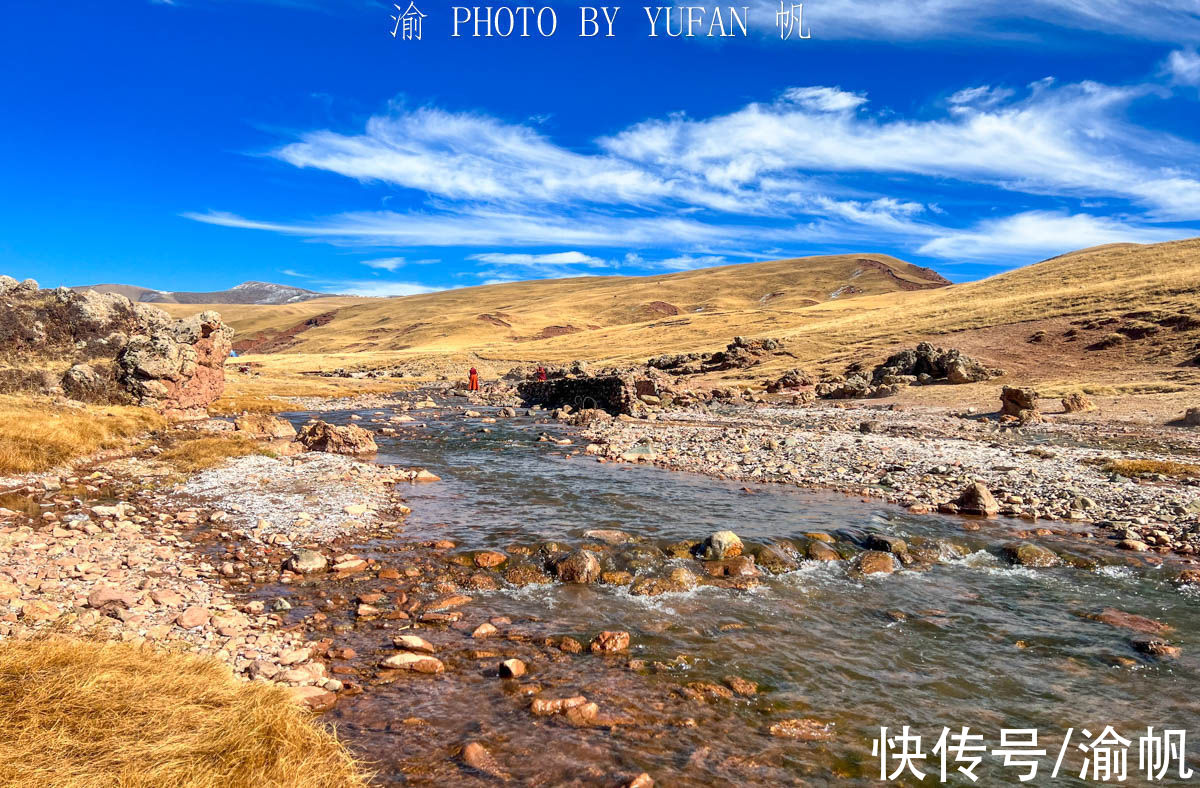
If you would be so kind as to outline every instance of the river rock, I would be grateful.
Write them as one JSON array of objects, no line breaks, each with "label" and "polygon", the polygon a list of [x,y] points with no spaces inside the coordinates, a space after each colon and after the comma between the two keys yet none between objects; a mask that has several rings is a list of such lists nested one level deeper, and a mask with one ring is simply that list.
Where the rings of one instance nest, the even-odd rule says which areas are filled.
[{"label": "river rock", "polygon": [[337,698],[336,694],[327,690],[313,686],[289,687],[289,693],[293,702],[315,712],[322,712],[331,708],[336,704]]},{"label": "river rock", "polygon": [[192,605],[187,608],[176,617],[176,623],[181,627],[185,629],[192,629],[204,626],[209,622],[211,615],[208,609],[199,605]]},{"label": "river rock", "polygon": [[547,716],[562,713],[570,709],[588,703],[585,696],[573,696],[565,698],[547,698],[535,697],[531,703],[531,712],[537,716]]},{"label": "river rock", "polygon": [[1023,542],[1005,545],[1002,550],[1003,556],[1011,564],[1030,567],[1050,567],[1059,564],[1060,560],[1057,555],[1048,549],[1036,544]]},{"label": "river rock", "polygon": [[836,561],[841,560],[841,556],[835,549],[831,547],[825,542],[813,539],[805,548],[805,555],[809,560],[824,561]]},{"label": "river rock", "polygon": [[1171,644],[1163,638],[1153,635],[1142,635],[1132,638],[1130,642],[1134,649],[1141,653],[1160,658],[1167,658],[1174,659],[1181,655],[1182,649]]},{"label": "river rock", "polygon": [[1088,618],[1105,623],[1111,626],[1145,634],[1160,635],[1171,630],[1170,626],[1146,617],[1118,610],[1114,608],[1106,608],[1098,612],[1089,614]]},{"label": "river rock", "polygon": [[601,565],[594,552],[587,550],[576,550],[553,562],[551,568],[558,580],[565,583],[593,583],[599,578],[601,571]]},{"label": "river rock", "polygon": [[324,555],[316,551],[302,548],[283,562],[283,569],[296,573],[305,574],[323,571],[328,565],[328,561]]},{"label": "river rock", "polygon": [[483,568],[489,568],[498,567],[506,561],[508,557],[503,553],[496,551],[482,551],[473,555],[473,561],[476,566]]},{"label": "river rock", "polygon": [[623,631],[604,631],[595,636],[588,647],[592,653],[618,653],[628,649],[631,641],[630,633]]},{"label": "river rock", "polygon": [[421,637],[414,635],[400,635],[393,638],[394,645],[407,651],[431,654],[435,653],[435,647],[430,643]]},{"label": "river rock", "polygon": [[711,535],[703,544],[701,550],[701,556],[706,560],[720,560],[740,556],[744,550],[744,546],[740,538],[733,531],[720,531]]},{"label": "river rock", "polygon": [[511,778],[500,766],[488,750],[478,742],[469,742],[463,749],[462,753],[463,761],[472,768],[497,780],[506,781]]},{"label": "river rock", "polygon": [[439,674],[444,672],[444,664],[439,660],[426,654],[422,654],[406,652],[401,652],[388,657],[381,662],[381,667],[394,670],[402,670],[430,674]]},{"label": "river rock", "polygon": [[967,514],[989,516],[993,516],[999,512],[1000,505],[987,487],[978,481],[968,485],[954,502],[960,513]]},{"label": "river rock", "polygon": [[498,669],[499,675],[504,678],[518,678],[526,674],[526,664],[520,659],[513,658],[501,662]]},{"label": "river rock", "polygon": [[890,553],[897,555],[903,555],[908,553],[908,545],[903,539],[889,535],[877,534],[869,534],[864,545],[867,549]]},{"label": "river rock", "polygon": [[378,447],[370,433],[364,429],[353,425],[336,426],[323,421],[317,421],[303,426],[296,439],[309,450],[349,455],[372,453],[377,452]]},{"label": "river rock", "polygon": [[584,532],[583,537],[595,540],[611,545],[617,545],[632,541],[633,537],[629,534],[623,531],[611,529],[591,529]]},{"label": "river rock", "polygon": [[118,607],[127,609],[132,607],[136,604],[137,594],[110,587],[97,587],[88,596],[88,606],[97,609],[114,609]]},{"label": "river rock", "polygon": [[867,550],[860,554],[855,561],[855,570],[862,575],[876,574],[889,574],[895,572],[895,564],[891,553],[873,550]]}]

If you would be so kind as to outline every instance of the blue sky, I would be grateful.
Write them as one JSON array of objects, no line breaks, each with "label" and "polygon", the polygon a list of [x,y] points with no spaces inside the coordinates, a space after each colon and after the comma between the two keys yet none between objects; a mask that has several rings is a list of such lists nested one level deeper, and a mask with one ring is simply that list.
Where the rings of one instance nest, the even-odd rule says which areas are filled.
[{"label": "blue sky", "polygon": [[0,39],[0,271],[51,285],[120,281],[164,289],[221,289],[251,278],[329,291],[384,295],[541,277],[661,273],[703,266],[833,252],[883,252],[933,267],[954,280],[973,279],[1080,247],[1116,241],[1147,242],[1200,235],[1200,1],[1030,0],[814,0],[803,7],[810,40],[781,40],[773,22],[779,5],[752,0],[746,38],[650,38],[642,5],[621,6],[612,38],[578,38],[578,4],[554,3],[560,27],[552,38],[451,38],[452,6],[425,1],[422,41],[392,38],[392,3],[367,0],[190,0],[62,4],[9,0]]}]

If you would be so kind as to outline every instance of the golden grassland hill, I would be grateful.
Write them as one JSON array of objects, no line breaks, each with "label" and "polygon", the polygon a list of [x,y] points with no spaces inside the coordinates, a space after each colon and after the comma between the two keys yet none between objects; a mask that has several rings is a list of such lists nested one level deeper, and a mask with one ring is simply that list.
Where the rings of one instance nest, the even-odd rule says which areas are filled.
[{"label": "golden grassland hill", "polygon": [[[944,287],[949,283],[934,272],[884,255],[839,255],[726,266],[649,277],[590,277],[497,284],[391,299],[328,299],[287,306],[283,312],[271,307],[222,307],[222,316],[238,331],[234,347],[244,352],[350,353],[376,350],[445,353],[492,346],[514,346],[513,352],[530,356],[520,345],[537,345],[554,338],[569,338],[619,326],[680,322],[697,315],[736,315],[750,312],[785,313],[833,300],[852,299],[873,294]],[[186,308],[168,307],[173,315],[189,314]]]},{"label": "golden grassland hill", "polygon": [[[525,361],[565,362],[579,358],[601,363],[639,363],[662,353],[710,352],[725,346],[735,335],[782,338],[792,354],[744,374],[760,377],[792,364],[840,372],[848,362],[876,360],[923,340],[954,347],[1010,373],[1009,378],[1118,387],[1161,376],[1163,368],[1182,369],[1200,355],[1200,337],[1187,317],[1200,313],[1200,238],[1149,245],[1117,244],[1076,251],[980,281],[908,290],[874,268],[862,271],[857,259],[893,262],[895,275],[933,283],[921,269],[874,255],[812,258],[700,270],[660,277],[592,278],[515,283],[390,299],[358,299],[340,306],[320,325],[295,334],[274,353],[248,355],[247,360],[284,375],[337,366],[383,367],[390,364],[419,362],[451,369],[473,364],[492,375]],[[279,334],[333,300],[282,307],[237,307],[226,316],[240,334]],[[673,305],[679,313],[648,316],[638,310],[657,301]],[[538,339],[529,338],[554,325],[584,328]],[[865,292],[835,294],[849,280]]]}]

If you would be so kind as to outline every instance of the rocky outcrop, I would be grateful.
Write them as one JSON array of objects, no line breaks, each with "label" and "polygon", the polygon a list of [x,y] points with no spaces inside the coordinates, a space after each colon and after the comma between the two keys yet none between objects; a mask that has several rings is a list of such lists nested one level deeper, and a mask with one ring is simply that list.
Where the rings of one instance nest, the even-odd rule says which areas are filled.
[{"label": "rocky outcrop", "polygon": [[8,377],[32,387],[41,377],[15,374],[26,368],[53,369],[48,385],[37,386],[40,390],[90,402],[136,404],[156,408],[172,419],[204,418],[206,406],[221,394],[224,383],[223,366],[229,353],[232,331],[214,311],[183,320],[173,320],[158,308],[131,301],[121,294],[67,289],[40,290],[32,279],[18,284],[10,277],[0,277],[0,358],[15,372]]},{"label": "rocky outcrop", "polygon": [[925,341],[915,348],[896,353],[874,368],[868,376],[862,364],[852,366],[841,380],[824,381],[817,389],[819,395],[831,399],[847,399],[892,396],[908,385],[949,384],[964,384],[982,381],[1005,374],[1003,370],[991,368],[953,348],[949,349],[937,348]]},{"label": "rocky outcrop", "polygon": [[224,388],[224,364],[230,353],[233,330],[222,322],[219,313],[207,311],[198,315],[159,327],[146,334],[133,335],[117,357],[118,379],[133,395],[139,404],[160,410],[170,418],[179,420],[205,418],[207,405],[219,397]]},{"label": "rocky outcrop", "polygon": [[668,354],[649,359],[647,365],[667,372],[672,375],[689,375],[734,369],[742,369],[755,366],[775,356],[790,356],[794,355],[785,350],[781,342],[772,338],[750,339],[738,336],[722,351],[712,353]]},{"label": "rocky outcrop", "polygon": [[323,421],[316,421],[303,427],[295,439],[311,451],[325,452],[349,455],[367,454],[377,452],[378,448],[370,432],[354,425],[336,426]]},{"label": "rocky outcrop", "polygon": [[517,385],[517,391],[526,406],[537,405],[548,408],[568,407],[578,410],[599,409],[611,414],[635,415],[643,411],[645,406],[644,397],[656,398],[659,390],[658,384],[651,376],[633,371],[607,370],[595,374],[576,377],[551,377],[544,381],[528,380]]}]

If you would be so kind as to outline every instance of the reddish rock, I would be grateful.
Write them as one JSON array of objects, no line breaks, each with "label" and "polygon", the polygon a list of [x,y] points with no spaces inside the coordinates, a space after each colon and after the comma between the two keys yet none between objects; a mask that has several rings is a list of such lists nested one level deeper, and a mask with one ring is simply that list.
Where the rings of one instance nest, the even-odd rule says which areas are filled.
[{"label": "reddish rock", "polygon": [[164,315],[160,322],[148,328],[146,333],[132,335],[117,357],[117,378],[134,397],[140,405],[157,409],[173,420],[197,419],[206,417],[206,406],[218,398],[224,390],[224,366],[230,352],[233,329],[223,323],[219,314],[210,310],[183,320],[171,321]]},{"label": "reddish rock", "polygon": [[631,641],[630,634],[624,631],[605,631],[598,634],[591,642],[589,648],[592,653],[617,653],[628,649]]},{"label": "reddish rock", "polygon": [[483,551],[479,553],[476,553],[473,560],[476,566],[483,568],[489,568],[496,567],[504,563],[508,559],[505,554],[495,551]]},{"label": "reddish rock", "polygon": [[1146,617],[1121,611],[1114,608],[1105,608],[1099,612],[1091,614],[1088,618],[1105,623],[1111,626],[1137,632],[1155,635],[1164,633],[1171,630],[1170,626]]},{"label": "reddish rock", "polygon": [[317,421],[306,425],[301,429],[296,439],[309,450],[313,451],[351,455],[374,453],[379,449],[371,434],[367,431],[354,425],[336,426],[323,421]]},{"label": "reddish rock", "polygon": [[896,570],[892,554],[879,551],[865,551],[859,555],[855,562],[855,569],[863,575],[876,574],[890,574]]},{"label": "reddish rock", "polygon": [[193,605],[188,607],[176,617],[176,622],[181,628],[190,629],[200,627],[208,623],[210,619],[210,612],[204,607],[197,605]]},{"label": "reddish rock", "polygon": [[468,766],[496,779],[504,781],[510,779],[509,775],[503,771],[495,759],[487,749],[477,742],[470,742],[463,749],[462,755],[463,760]]},{"label": "reddish rock", "polygon": [[322,712],[331,708],[336,704],[337,698],[335,693],[313,686],[301,686],[288,689],[293,702],[303,706],[315,712]]},{"label": "reddish rock", "polygon": [[127,609],[134,606],[137,600],[137,594],[110,587],[96,587],[88,596],[88,606],[97,609],[111,609],[122,608]]},{"label": "reddish rock", "polygon": [[565,698],[534,698],[531,704],[531,712],[537,716],[547,716],[564,712],[569,709],[587,703],[587,699],[581,695]]},{"label": "reddish rock", "polygon": [[444,672],[444,664],[439,660],[428,655],[405,652],[400,652],[385,659],[381,662],[381,667],[394,670],[403,670],[429,674],[436,674]]},{"label": "reddish rock", "polygon": [[1000,509],[1000,505],[987,487],[981,483],[975,482],[966,487],[954,503],[960,513],[987,516],[992,516],[998,513]]}]

